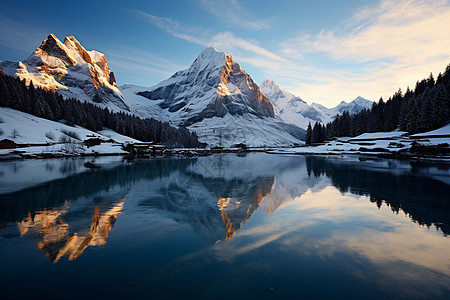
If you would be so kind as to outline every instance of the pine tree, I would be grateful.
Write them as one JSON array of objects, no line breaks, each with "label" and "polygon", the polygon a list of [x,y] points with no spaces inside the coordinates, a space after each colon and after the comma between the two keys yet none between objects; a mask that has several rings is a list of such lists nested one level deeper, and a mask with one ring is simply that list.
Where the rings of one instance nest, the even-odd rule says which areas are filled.
[{"label": "pine tree", "polygon": [[305,144],[307,145],[311,145],[312,131],[311,123],[309,122],[306,133],[306,140]]}]

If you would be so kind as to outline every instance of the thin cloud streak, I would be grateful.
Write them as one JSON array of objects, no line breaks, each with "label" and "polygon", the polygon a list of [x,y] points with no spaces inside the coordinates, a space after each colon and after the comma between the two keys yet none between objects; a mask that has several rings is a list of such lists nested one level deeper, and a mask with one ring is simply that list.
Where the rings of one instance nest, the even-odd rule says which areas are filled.
[{"label": "thin cloud streak", "polygon": [[108,51],[108,57],[114,57],[118,60],[122,61],[133,62],[145,66],[152,66],[159,69],[164,70],[173,71],[172,73],[188,66],[176,64],[171,61],[161,57],[151,52],[133,48],[129,47],[124,47],[120,46],[112,51]]},{"label": "thin cloud streak", "polygon": [[[188,67],[184,65],[179,65],[172,62],[150,52],[128,47],[119,47],[106,53],[109,66],[116,74],[120,79],[120,75],[130,71],[134,74],[150,74],[153,76],[157,75],[160,77],[169,77],[179,70]],[[140,76],[143,81],[145,77]],[[120,69],[120,73],[116,71]],[[155,84],[154,81],[151,85]]]},{"label": "thin cloud streak", "polygon": [[213,46],[219,49],[227,49],[226,52],[234,52],[233,49],[239,49],[250,52],[257,55],[270,59],[277,61],[286,61],[283,58],[269,51],[264,48],[259,46],[255,43],[252,43],[244,39],[239,38],[235,36],[232,32],[223,32],[215,35],[212,39],[208,44]]},{"label": "thin cloud streak", "polygon": [[12,20],[4,15],[0,15],[0,45],[6,47],[24,52],[31,54],[31,53],[50,32],[45,31],[34,26],[29,26],[17,21]]},{"label": "thin cloud streak", "polygon": [[223,0],[217,1],[207,0],[203,0],[201,3],[202,8],[206,10],[210,13],[218,18],[218,20],[228,24],[252,30],[260,30],[269,28],[269,23],[265,20],[259,20],[250,15],[247,9],[241,5],[238,1],[234,0]]},{"label": "thin cloud streak", "polygon": [[197,27],[191,27],[182,25],[177,21],[165,17],[161,17],[155,16],[139,10],[134,9],[130,11],[133,13],[133,14],[158,27],[167,33],[175,37],[183,39],[190,42],[202,45],[206,44],[206,40],[200,37],[195,36],[192,34],[200,34],[202,31],[202,29]]},{"label": "thin cloud streak", "polygon": [[[167,33],[171,35],[206,47],[211,46],[215,47],[222,51],[226,49],[225,51],[230,52],[231,49],[240,49],[245,51],[249,51],[257,55],[263,56],[270,59],[281,61],[285,60],[277,55],[256,44],[237,37],[231,32],[222,32],[212,36],[208,36],[205,30],[199,28],[186,26],[181,24],[177,21],[168,18],[155,16],[138,10],[131,11],[137,15],[137,16],[142,17],[148,22],[158,27]],[[201,36],[202,32],[204,36]]]}]

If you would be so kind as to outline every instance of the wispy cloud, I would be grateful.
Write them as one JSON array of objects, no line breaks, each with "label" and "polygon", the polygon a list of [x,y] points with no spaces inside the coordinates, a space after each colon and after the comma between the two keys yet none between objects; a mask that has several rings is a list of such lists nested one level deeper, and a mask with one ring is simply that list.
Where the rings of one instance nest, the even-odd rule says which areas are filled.
[{"label": "wispy cloud", "polygon": [[260,46],[255,42],[251,42],[247,40],[240,38],[236,37],[232,32],[222,32],[224,33],[219,33],[214,36],[209,43],[211,45],[220,49],[226,49],[231,52],[233,49],[240,50],[238,49],[244,50],[263,57],[278,61],[284,61],[284,59],[277,55]]},{"label": "wispy cloud", "polygon": [[178,70],[186,68],[188,66],[176,64],[171,61],[157,55],[151,52],[129,47],[118,46],[118,47],[112,50],[108,51],[108,63],[113,70],[119,69],[123,69],[123,71],[130,70],[134,73],[143,74],[155,74],[164,77],[170,76]]},{"label": "wispy cloud", "polygon": [[374,5],[363,7],[355,11],[354,15],[340,24],[335,29],[324,29],[316,35],[303,34],[280,43],[280,50],[286,58],[300,63],[307,64],[314,60],[313,56],[320,53],[328,59],[330,66],[336,64],[343,64],[350,65],[354,72],[345,72],[347,77],[338,76],[324,67],[316,68],[316,73],[323,72],[318,83],[309,83],[301,82],[301,76],[296,76],[298,82],[297,86],[292,86],[293,90],[304,97],[325,103],[333,101],[332,96],[347,100],[351,93],[353,98],[358,94],[376,100],[381,96],[385,98],[389,96],[399,87],[414,86],[416,80],[420,80],[431,72],[436,73],[443,70],[450,60],[450,23],[450,8],[449,1],[434,0],[428,1],[413,0],[397,1],[388,1],[384,0]]},{"label": "wispy cloud", "polygon": [[24,52],[31,54],[31,51],[35,49],[40,43],[50,33],[35,26],[29,26],[17,21],[11,19],[4,15],[0,15],[0,44],[2,47],[6,47]]},{"label": "wispy cloud", "polygon": [[302,56],[306,53],[317,52],[323,52],[329,55],[331,59],[358,63],[386,59],[402,63],[415,64],[425,63],[433,59],[449,56],[450,40],[450,8],[448,1],[429,1],[408,0],[404,1],[382,1],[378,5],[359,9],[352,18],[343,23],[339,28],[332,30],[323,30],[315,36],[303,35],[282,44],[283,52],[289,55],[297,53]]},{"label": "wispy cloud", "polygon": [[217,1],[207,0],[203,0],[201,3],[202,7],[213,15],[218,17],[218,20],[232,25],[252,30],[258,30],[265,29],[269,28],[269,20],[261,20],[251,15],[247,9],[236,0],[221,0]]},{"label": "wispy cloud", "polygon": [[258,45],[257,41],[250,41],[237,37],[231,32],[224,32],[213,34],[202,28],[189,26],[182,24],[175,20],[169,18],[156,16],[137,10],[133,10],[132,12],[146,21],[159,28],[171,35],[206,47],[211,46],[215,47],[220,50],[236,53],[243,51],[250,52],[255,55],[269,59],[279,61],[283,61],[284,59],[277,55]]},{"label": "wispy cloud", "polygon": [[171,35],[194,43],[203,45],[207,43],[206,40],[200,36],[206,32],[198,27],[182,25],[177,21],[166,17],[161,17],[150,14],[139,10],[134,9],[130,11],[137,16],[154,25],[158,27],[167,33]]}]

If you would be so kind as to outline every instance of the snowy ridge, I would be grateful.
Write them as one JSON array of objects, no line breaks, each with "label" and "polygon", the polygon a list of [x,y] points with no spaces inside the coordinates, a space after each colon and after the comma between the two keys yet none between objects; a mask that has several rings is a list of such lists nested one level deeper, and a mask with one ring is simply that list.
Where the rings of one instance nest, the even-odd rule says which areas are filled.
[{"label": "snowy ridge", "polygon": [[354,100],[348,103],[343,101],[337,106],[333,108],[326,108],[325,106],[315,103],[308,105],[305,101],[286,90],[273,81],[266,78],[260,85],[261,90],[271,101],[275,109],[275,114],[281,118],[284,122],[297,125],[301,128],[306,129],[309,123],[321,122],[325,124],[332,121],[337,114],[341,114],[345,111],[348,111],[352,114],[359,112],[363,109],[372,107],[373,102],[360,97],[355,98]]},{"label": "snowy ridge", "polygon": [[63,44],[55,35],[50,34],[46,40],[26,59],[20,62],[10,62],[8,61],[0,62],[0,69],[9,75],[25,79],[28,84],[32,81],[34,85],[49,90],[54,90],[61,94],[66,98],[73,97],[81,101],[85,101],[92,102],[103,107],[107,107],[113,111],[128,110],[128,106],[124,103],[124,98],[117,86],[114,74],[109,68],[104,54],[96,51],[87,51],[74,36],[65,37]]},{"label": "snowy ridge", "polygon": [[373,102],[362,97],[358,95],[358,97],[348,103],[343,101],[337,106],[332,108],[328,108],[320,104],[316,103],[312,103],[311,106],[323,115],[324,115],[327,120],[325,123],[332,121],[337,114],[341,114],[347,110],[350,114],[355,114],[359,112],[364,109],[368,109],[372,108]]}]

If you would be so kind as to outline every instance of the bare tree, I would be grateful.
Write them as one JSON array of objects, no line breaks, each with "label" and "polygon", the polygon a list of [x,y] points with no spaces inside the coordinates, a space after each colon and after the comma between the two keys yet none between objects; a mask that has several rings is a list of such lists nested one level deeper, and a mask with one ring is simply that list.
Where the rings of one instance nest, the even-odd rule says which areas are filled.
[{"label": "bare tree", "polygon": [[19,133],[17,129],[13,129],[11,133],[11,137],[14,138],[18,137],[19,135]]}]

